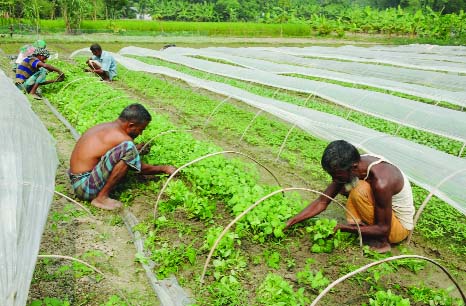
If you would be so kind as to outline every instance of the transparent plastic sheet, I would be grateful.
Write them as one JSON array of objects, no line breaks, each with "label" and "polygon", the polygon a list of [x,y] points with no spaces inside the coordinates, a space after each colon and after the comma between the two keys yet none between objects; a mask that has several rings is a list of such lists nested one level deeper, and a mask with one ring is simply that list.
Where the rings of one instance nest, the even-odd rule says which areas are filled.
[{"label": "transparent plastic sheet", "polygon": [[[269,113],[283,120],[299,127],[310,134],[329,141],[340,139],[345,139],[369,153],[379,154],[384,156],[402,169],[412,181],[434,194],[464,214],[466,214],[466,193],[463,192],[466,185],[466,160],[411,142],[401,138],[388,135],[369,129],[335,116],[272,99],[259,96],[226,84],[201,79],[164,67],[146,64],[138,60],[121,56],[117,54],[113,54],[118,62],[129,70],[148,72],[182,80],[193,87],[200,88],[229,97],[236,99]],[[88,49],[76,50],[73,55],[83,51],[88,53]]]},{"label": "transparent plastic sheet", "polygon": [[382,51],[386,51],[400,53],[398,52],[409,53],[432,54],[437,54],[445,56],[449,55],[454,56],[466,56],[466,46],[443,46],[427,44],[409,44],[411,45],[389,46],[375,46],[367,48],[371,50]]},{"label": "transparent plastic sheet", "polygon": [[127,54],[156,57],[168,61],[203,71],[232,78],[256,83],[277,88],[315,95],[348,108],[403,125],[461,141],[466,141],[466,114],[461,112],[382,93],[366,90],[346,87],[334,84],[272,74],[267,72],[208,61],[170,53],[168,48],[165,52],[135,47],[127,47],[120,50],[120,54]]},{"label": "transparent plastic sheet", "polygon": [[2,111],[0,113],[0,141],[2,148],[0,155],[0,279],[0,305],[5,306],[26,304],[29,289],[43,232],[53,195],[55,182],[55,175],[58,161],[55,149],[55,143],[42,123],[33,112],[27,99],[14,85],[10,79],[0,69],[0,102]]},{"label": "transparent plastic sheet", "polygon": [[327,59],[317,59],[300,57],[283,53],[274,52],[272,48],[258,47],[238,48],[214,47],[210,47],[205,49],[222,53],[271,61],[277,63],[284,63],[301,66],[346,73],[356,76],[362,76],[373,77],[414,84],[452,91],[465,91],[466,77],[455,73],[448,73],[415,69],[411,69],[393,66],[381,65],[374,63],[365,63]]},{"label": "transparent plastic sheet", "polygon": [[217,59],[225,60],[237,65],[247,68],[260,70],[276,74],[291,74],[291,73],[322,78],[349,83],[369,86],[403,93],[436,101],[444,101],[461,106],[466,106],[466,91],[457,92],[425,86],[389,80],[382,78],[361,75],[357,77],[346,73],[338,72],[322,69],[283,64],[276,63],[268,61],[232,55],[226,53],[211,51],[207,49],[179,48],[170,48],[169,52],[177,55],[192,56],[197,55]]},{"label": "transparent plastic sheet", "polygon": [[364,48],[352,46],[345,46],[336,48],[330,47],[316,47],[306,47],[302,48],[292,47],[284,47],[272,48],[274,52],[289,54],[302,57],[312,57],[327,58],[360,62],[365,62],[378,63],[425,70],[441,71],[459,73],[466,73],[466,61],[463,57],[459,56],[427,55],[420,55],[408,56],[391,52],[375,51],[371,51]]},{"label": "transparent plastic sheet", "polygon": [[[412,50],[409,52],[404,51],[403,48],[395,47],[392,49],[382,49],[374,47],[364,47],[349,45],[340,47],[333,48],[335,54],[349,54],[364,58],[369,58],[377,60],[382,59],[389,59],[400,60],[403,62],[408,62],[412,60],[431,61],[434,65],[443,64],[447,62],[458,64],[466,64],[466,59],[464,56],[450,53],[449,55],[441,52],[437,53],[431,53]],[[308,49],[312,50],[315,47],[306,47],[301,49],[309,50]]]}]

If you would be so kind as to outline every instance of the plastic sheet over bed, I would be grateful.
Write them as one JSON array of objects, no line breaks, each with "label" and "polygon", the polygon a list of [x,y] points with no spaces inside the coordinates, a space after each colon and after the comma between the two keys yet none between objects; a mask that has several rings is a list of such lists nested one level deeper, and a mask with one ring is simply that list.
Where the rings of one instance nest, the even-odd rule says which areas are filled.
[{"label": "plastic sheet over bed", "polygon": [[54,192],[55,175],[58,162],[55,147],[55,143],[42,123],[32,111],[28,100],[14,85],[10,79],[0,69],[0,104],[1,108],[0,117],[0,142],[2,149],[0,153],[0,276],[0,305],[4,306],[19,305],[25,305],[39,249],[40,241],[44,228]]},{"label": "plastic sheet over bed", "polygon": [[457,111],[378,92],[354,88],[350,88],[335,84],[273,74],[268,72],[235,66],[174,54],[168,50],[164,51],[158,51],[135,47],[127,47],[120,50],[120,54],[128,54],[144,56],[150,56],[214,74],[282,89],[315,95],[332,102],[369,115],[390,121],[464,142],[466,138],[466,116],[464,112]]}]

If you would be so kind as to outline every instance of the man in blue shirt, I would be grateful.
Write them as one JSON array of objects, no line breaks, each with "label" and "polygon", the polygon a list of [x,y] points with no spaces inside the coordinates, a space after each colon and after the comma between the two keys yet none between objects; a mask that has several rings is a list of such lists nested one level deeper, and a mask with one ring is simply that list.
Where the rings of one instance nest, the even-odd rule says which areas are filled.
[{"label": "man in blue shirt", "polygon": [[93,55],[92,57],[88,59],[86,63],[87,63],[90,68],[86,70],[97,74],[105,81],[112,81],[117,74],[116,67],[116,62],[114,58],[107,52],[102,50],[101,46],[98,44],[92,44],[90,49]]},{"label": "man in blue shirt", "polygon": [[[41,48],[36,48],[31,56],[24,58],[18,66],[16,70],[16,78],[15,83],[18,88],[28,93],[36,99],[42,99],[36,92],[39,86],[55,82],[63,81],[65,76],[61,70],[51,65],[45,63],[50,55],[47,49]],[[46,75],[48,71],[56,72],[60,75],[56,80],[46,80]]]}]

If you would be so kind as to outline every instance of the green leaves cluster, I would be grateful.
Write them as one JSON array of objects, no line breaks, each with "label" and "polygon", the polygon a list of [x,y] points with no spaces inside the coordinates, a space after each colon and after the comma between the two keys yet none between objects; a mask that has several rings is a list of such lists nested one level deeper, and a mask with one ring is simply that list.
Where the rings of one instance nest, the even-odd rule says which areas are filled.
[{"label": "green leaves cluster", "polygon": [[307,305],[311,302],[304,295],[304,290],[305,289],[301,288],[294,292],[293,286],[288,282],[281,276],[273,273],[269,273],[264,280],[260,285],[257,290],[256,295],[256,302],[260,305],[292,306]]},{"label": "green leaves cluster", "polygon": [[315,261],[311,259],[308,259],[304,270],[297,272],[297,278],[298,284],[307,286],[318,292],[322,291],[330,283],[329,279],[324,276],[322,268],[316,272],[312,269],[312,265]]},{"label": "green leaves cluster", "polygon": [[306,227],[306,231],[310,234],[311,240],[312,241],[311,252],[318,253],[330,253],[336,248],[341,245],[342,242],[348,238],[348,235],[345,235],[338,230],[335,234],[334,229],[337,224],[337,221],[334,219],[320,218],[315,221],[313,225]]},{"label": "green leaves cluster", "polygon": [[[406,299],[400,296],[393,293],[389,290],[385,291],[380,291],[376,292],[375,296],[369,299],[369,306],[407,306],[411,305],[409,299]],[[367,304],[363,304],[365,305],[367,306]]]}]

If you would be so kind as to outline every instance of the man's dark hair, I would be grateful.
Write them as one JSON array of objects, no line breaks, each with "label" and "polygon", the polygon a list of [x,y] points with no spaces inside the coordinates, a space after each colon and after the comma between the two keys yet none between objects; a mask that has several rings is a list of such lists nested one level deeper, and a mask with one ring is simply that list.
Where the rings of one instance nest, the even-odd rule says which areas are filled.
[{"label": "man's dark hair", "polygon": [[150,114],[143,105],[135,103],[135,104],[128,105],[121,113],[119,117],[120,120],[125,121],[131,122],[137,124],[141,124],[150,122],[152,119]]},{"label": "man's dark hair", "polygon": [[91,45],[90,48],[91,51],[96,51],[100,50],[101,51],[102,49],[100,45],[96,43],[95,43]]},{"label": "man's dark hair", "polygon": [[321,160],[321,164],[324,170],[329,173],[333,172],[337,170],[348,170],[352,167],[353,163],[360,161],[360,155],[358,151],[355,146],[343,140],[337,140],[330,143],[325,149]]}]

